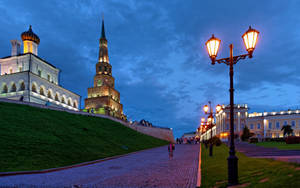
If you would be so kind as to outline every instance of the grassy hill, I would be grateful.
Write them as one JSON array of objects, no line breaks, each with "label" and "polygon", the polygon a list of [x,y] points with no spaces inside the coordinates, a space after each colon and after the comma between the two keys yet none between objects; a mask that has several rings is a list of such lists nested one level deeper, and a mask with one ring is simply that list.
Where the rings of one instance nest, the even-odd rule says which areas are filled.
[{"label": "grassy hill", "polygon": [[95,117],[72,114],[65,112],[36,108],[31,106],[7,103],[0,102],[0,172],[12,171],[35,170],[59,167],[84,162],[145,149],[159,146],[167,144],[167,142],[145,135],[139,133],[116,122],[106,119]]}]

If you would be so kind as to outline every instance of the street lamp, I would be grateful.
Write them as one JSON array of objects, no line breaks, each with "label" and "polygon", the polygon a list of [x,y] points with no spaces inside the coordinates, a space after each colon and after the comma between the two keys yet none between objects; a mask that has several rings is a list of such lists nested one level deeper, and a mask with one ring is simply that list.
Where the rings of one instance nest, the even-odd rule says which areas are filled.
[{"label": "street lamp", "polygon": [[233,56],[233,44],[229,44],[230,50],[230,57],[220,59],[216,59],[221,40],[217,39],[214,35],[206,42],[206,46],[213,65],[217,62],[220,64],[223,63],[230,66],[230,90],[229,88],[230,94],[230,146],[229,157],[227,158],[228,162],[228,185],[234,185],[238,184],[238,159],[235,154],[234,137],[234,100],[233,77],[233,65],[237,63],[238,61],[247,57],[251,58],[256,45],[259,32],[250,26],[248,30],[242,36],[246,49],[249,53],[243,55]]},{"label": "street lamp", "polygon": [[[208,101],[209,105],[210,106],[206,105],[205,105],[203,109],[205,113],[205,114],[209,114],[207,120],[207,125],[211,132],[209,133],[211,133],[210,140],[211,138],[209,152],[209,156],[212,156],[213,154],[213,145],[212,134],[213,136],[212,131],[212,129],[214,125],[213,122],[214,116],[213,109],[211,107],[211,101]],[[217,113],[221,110],[221,106],[218,104],[216,107],[216,113]]]}]

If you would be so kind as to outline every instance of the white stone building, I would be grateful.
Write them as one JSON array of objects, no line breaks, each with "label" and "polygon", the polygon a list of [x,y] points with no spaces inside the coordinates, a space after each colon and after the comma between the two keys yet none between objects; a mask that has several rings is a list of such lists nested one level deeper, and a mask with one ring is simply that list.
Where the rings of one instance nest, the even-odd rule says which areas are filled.
[{"label": "white stone building", "polygon": [[40,40],[38,36],[33,33],[31,26],[30,26],[29,30],[22,33],[23,49],[23,53],[20,52],[21,42],[17,40],[11,40],[12,47],[11,56],[0,58],[0,98],[5,98],[9,99],[20,100],[53,106],[66,108],[78,111],[80,102],[80,96],[64,88],[59,85],[59,76],[60,70],[38,56],[38,47]]}]

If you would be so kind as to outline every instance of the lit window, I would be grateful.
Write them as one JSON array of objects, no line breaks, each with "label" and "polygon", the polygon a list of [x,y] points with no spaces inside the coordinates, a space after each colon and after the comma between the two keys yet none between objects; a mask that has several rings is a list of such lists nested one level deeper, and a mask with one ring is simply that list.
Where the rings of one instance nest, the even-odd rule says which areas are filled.
[{"label": "lit window", "polygon": [[40,87],[40,95],[44,95],[43,96],[45,95],[43,87]]},{"label": "lit window", "polygon": [[8,88],[6,84],[3,86],[2,93],[7,93],[8,92]]},{"label": "lit window", "polygon": [[34,83],[32,86],[32,92],[37,92],[36,85]]},{"label": "lit window", "polygon": [[49,89],[47,96],[47,97],[52,99],[52,95],[50,90]]},{"label": "lit window", "polygon": [[25,89],[25,83],[23,81],[20,86],[20,91],[24,91]]},{"label": "lit window", "polygon": [[13,69],[11,68],[9,70],[11,75],[13,73]]},{"label": "lit window", "polygon": [[23,71],[22,70],[22,67],[19,67],[19,72]]},{"label": "lit window", "polygon": [[16,92],[16,88],[17,89],[15,84],[14,82],[11,88],[11,92]]}]

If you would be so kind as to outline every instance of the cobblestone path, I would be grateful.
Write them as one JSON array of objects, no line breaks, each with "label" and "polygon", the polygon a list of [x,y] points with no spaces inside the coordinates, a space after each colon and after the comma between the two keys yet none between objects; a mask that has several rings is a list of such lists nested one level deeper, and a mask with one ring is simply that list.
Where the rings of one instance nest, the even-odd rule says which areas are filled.
[{"label": "cobblestone path", "polygon": [[196,187],[197,177],[199,150],[200,149],[199,145],[176,145],[176,148],[174,152],[174,158],[170,160],[168,156],[167,146],[152,149],[128,155],[123,157],[85,166],[42,174],[9,176],[5,177],[0,177],[0,187],[10,185],[8,186],[29,187],[101,187],[114,188],[119,187],[123,188],[128,187],[132,188],[141,187],[150,187],[183,188]]},{"label": "cobblestone path", "polygon": [[237,151],[241,152],[248,156],[248,157],[265,158],[270,158],[287,162],[293,162],[300,163],[300,150],[282,150],[275,148],[266,148],[261,146],[257,146],[254,144],[250,144],[246,142],[236,142],[236,147]]}]

